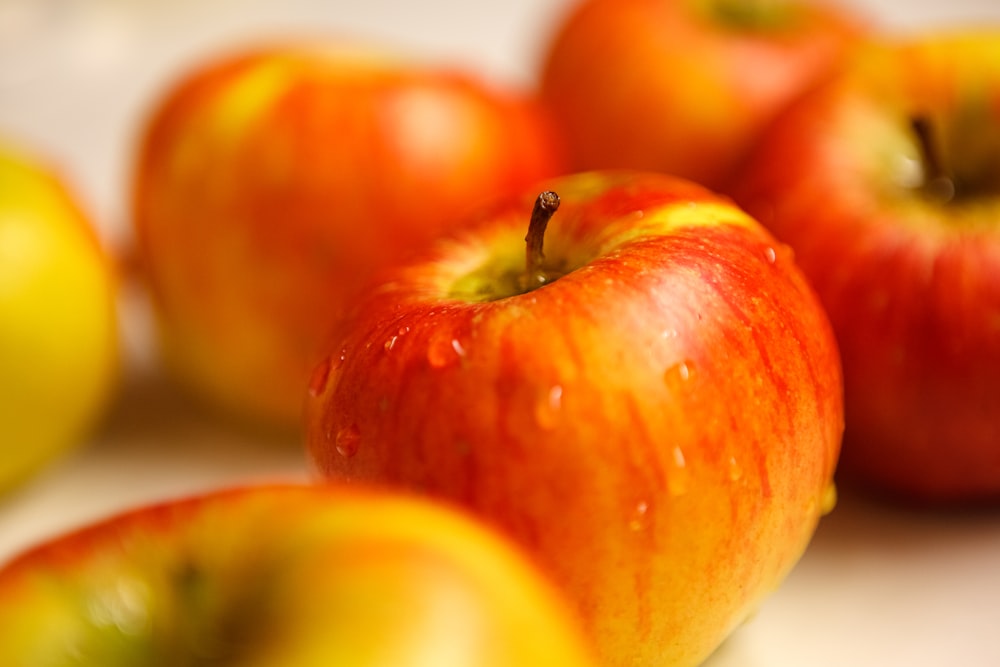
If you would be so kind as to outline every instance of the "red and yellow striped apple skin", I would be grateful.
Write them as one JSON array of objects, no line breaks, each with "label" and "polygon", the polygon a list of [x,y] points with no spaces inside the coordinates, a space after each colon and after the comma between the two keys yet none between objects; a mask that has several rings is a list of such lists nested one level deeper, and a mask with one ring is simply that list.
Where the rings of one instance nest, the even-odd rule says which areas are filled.
[{"label": "red and yellow striped apple skin", "polygon": [[[840,473],[844,481],[903,503],[937,504],[994,503],[1000,498],[1000,190],[997,179],[1000,158],[1000,34],[988,29],[914,36],[874,44],[859,53],[842,74],[792,107],[763,139],[732,194],[790,247],[822,300],[835,329],[842,354],[845,378],[846,430]],[[959,183],[960,195],[949,203],[937,202],[920,189],[926,174],[922,151],[910,121],[919,115],[930,125],[934,149]]]},{"label": "red and yellow striped apple skin", "polygon": [[152,295],[168,367],[189,389],[244,419],[298,429],[301,412],[301,397],[316,348],[332,321],[374,273],[455,224],[461,213],[484,200],[563,171],[561,144],[545,112],[526,93],[500,87],[463,72],[435,68],[331,43],[285,44],[209,61],[166,91],[143,128],[133,176],[133,220],[139,258]]},{"label": "red and yellow striped apple skin", "polygon": [[402,487],[463,504],[519,540],[563,587],[581,610],[605,665],[697,665],[781,582],[805,548],[830,497],[843,424],[842,383],[838,353],[829,322],[787,248],[729,202],[691,183],[653,174],[594,174],[567,177],[547,184],[563,200],[544,237],[547,262],[568,264],[575,270],[532,292],[485,301],[469,298],[479,266],[492,265],[498,275],[524,261],[524,237],[532,196],[508,202],[419,261],[393,272],[361,301],[317,371],[306,402],[306,442],[319,473],[330,479]]}]

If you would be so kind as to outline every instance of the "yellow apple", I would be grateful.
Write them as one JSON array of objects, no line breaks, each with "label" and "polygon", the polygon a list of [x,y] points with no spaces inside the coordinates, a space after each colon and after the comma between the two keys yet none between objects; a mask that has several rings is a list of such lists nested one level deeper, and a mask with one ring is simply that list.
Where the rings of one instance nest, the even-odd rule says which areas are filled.
[{"label": "yellow apple", "polygon": [[116,307],[116,280],[112,260],[100,243],[93,227],[53,168],[25,150],[0,141],[0,490],[8,489],[81,441],[109,404],[119,372],[119,343]]},{"label": "yellow apple", "polygon": [[521,553],[474,521],[447,508],[412,498],[325,486],[247,486],[135,509],[41,545],[0,569],[0,665],[22,667],[48,665],[126,666],[384,667],[588,667],[589,649],[569,606]]}]

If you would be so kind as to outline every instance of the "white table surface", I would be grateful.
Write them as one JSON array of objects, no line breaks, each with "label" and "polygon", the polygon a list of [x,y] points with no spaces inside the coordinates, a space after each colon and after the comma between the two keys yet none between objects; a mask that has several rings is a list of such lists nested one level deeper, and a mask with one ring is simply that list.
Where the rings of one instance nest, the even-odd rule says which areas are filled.
[{"label": "white table surface", "polygon": [[[530,82],[541,42],[567,0],[364,0],[0,0],[0,132],[24,139],[60,164],[111,244],[127,241],[126,194],[132,142],[143,113],[166,83],[209,54],[260,38],[288,34],[342,34],[408,51],[429,59],[456,60],[513,85]],[[822,525],[801,563],[755,617],[709,660],[711,667],[888,667],[1000,667],[1000,511],[952,515],[900,511],[847,495]],[[309,477],[299,443],[267,441],[233,429],[198,410],[160,379],[150,353],[148,315],[138,294],[123,299],[128,316],[124,326],[131,368],[118,401],[91,442],[0,501],[0,561],[54,533],[132,505],[241,482]],[[1000,0],[850,0],[891,32],[991,21],[1000,25]]]}]

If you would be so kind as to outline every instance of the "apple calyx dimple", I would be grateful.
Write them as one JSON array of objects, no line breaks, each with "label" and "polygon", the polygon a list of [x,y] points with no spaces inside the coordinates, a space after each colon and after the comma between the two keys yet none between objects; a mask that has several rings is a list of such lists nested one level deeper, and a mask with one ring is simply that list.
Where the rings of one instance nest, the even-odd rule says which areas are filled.
[{"label": "apple calyx dimple", "polygon": [[918,114],[911,117],[910,122],[912,130],[916,137],[921,155],[924,177],[919,187],[925,196],[938,203],[945,204],[953,200],[956,196],[956,185],[955,181],[945,168],[936,144],[932,125],[929,118],[924,115]]},{"label": "apple calyx dimple", "polygon": [[783,1],[769,0],[712,0],[709,4],[708,12],[714,21],[731,30],[751,32],[776,32],[790,29],[798,19],[797,8]]}]

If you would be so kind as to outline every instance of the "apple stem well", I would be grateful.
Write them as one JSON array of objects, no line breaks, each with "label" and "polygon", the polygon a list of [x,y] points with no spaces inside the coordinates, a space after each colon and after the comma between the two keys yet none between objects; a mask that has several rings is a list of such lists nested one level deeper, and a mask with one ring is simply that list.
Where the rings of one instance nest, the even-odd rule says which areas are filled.
[{"label": "apple stem well", "polygon": [[924,179],[920,187],[927,196],[940,203],[946,203],[954,199],[956,194],[956,189],[954,180],[945,168],[935,141],[933,126],[929,118],[923,115],[914,115],[910,121],[912,130],[917,140],[924,172]]},{"label": "apple stem well", "polygon": [[[566,261],[554,263],[546,257],[543,249],[545,233],[549,222],[560,205],[560,198],[555,192],[547,191],[540,194],[535,200],[523,247],[519,243],[516,248],[506,242],[494,248],[495,252],[488,256],[473,270],[457,278],[449,288],[449,296],[458,300],[474,302],[488,302],[521,295],[550,283],[569,272],[572,266]],[[517,243],[512,237],[509,242]]]},{"label": "apple stem well", "polygon": [[705,5],[711,18],[718,21],[721,25],[734,31],[759,32],[777,32],[792,29],[800,19],[800,9],[793,3],[771,0],[716,0]]}]

